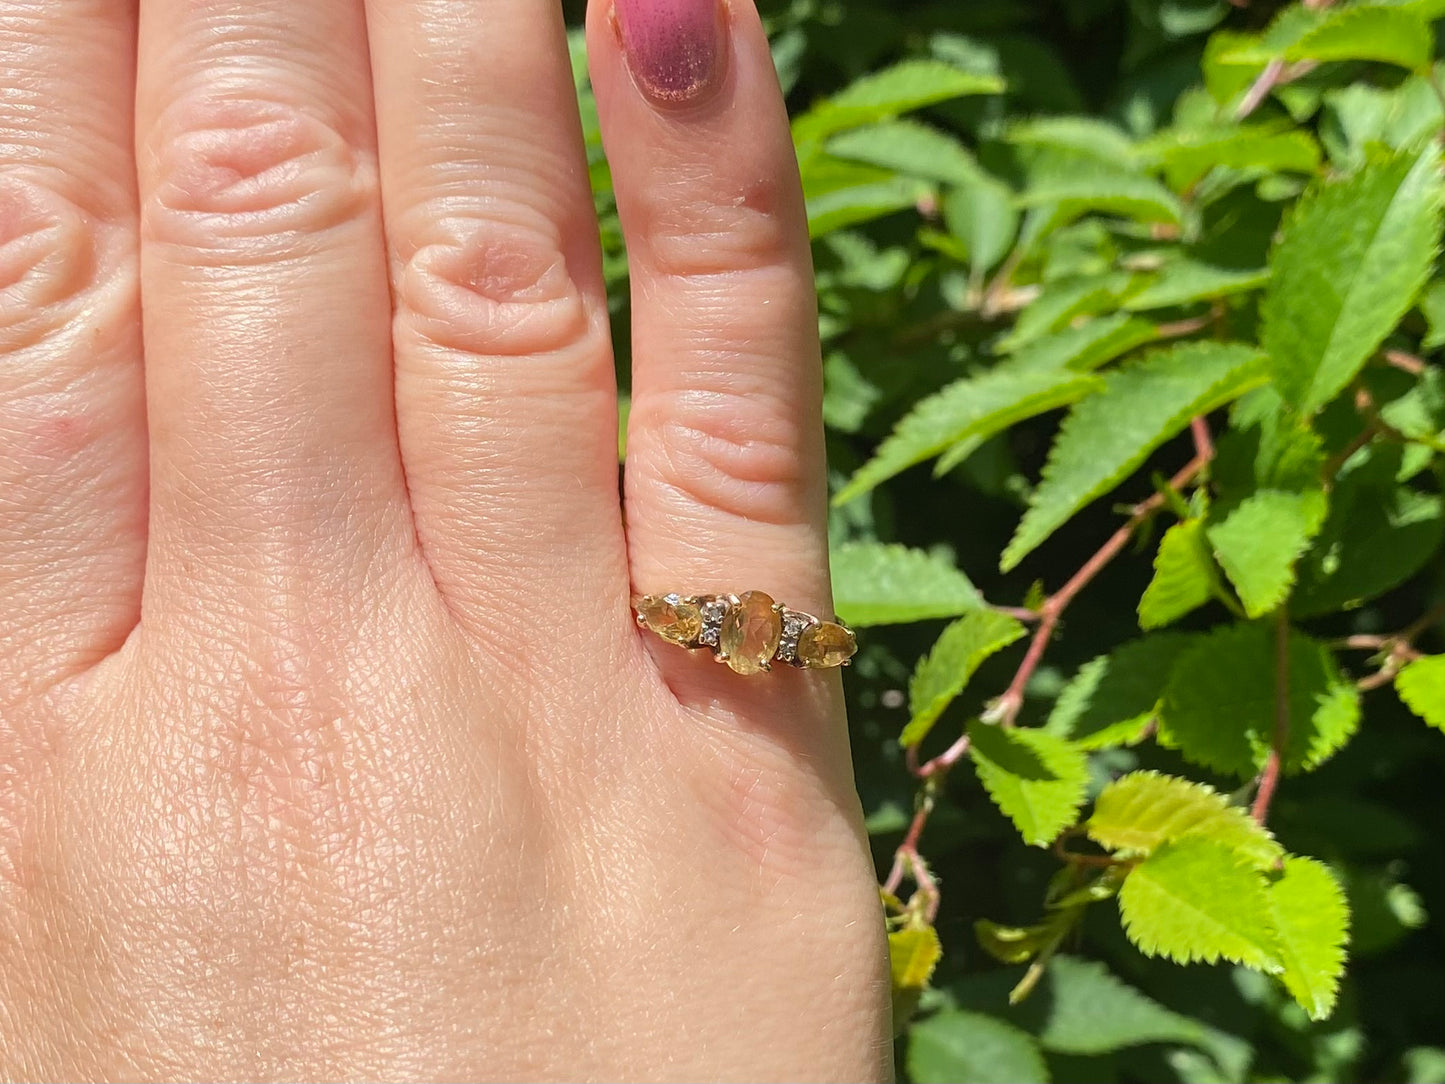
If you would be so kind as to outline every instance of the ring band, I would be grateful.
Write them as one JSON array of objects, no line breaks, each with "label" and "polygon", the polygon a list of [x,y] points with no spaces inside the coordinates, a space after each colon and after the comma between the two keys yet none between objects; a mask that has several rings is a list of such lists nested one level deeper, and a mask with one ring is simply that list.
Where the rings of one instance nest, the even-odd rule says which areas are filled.
[{"label": "ring band", "polygon": [[672,644],[691,649],[711,648],[716,661],[723,662],[740,675],[770,670],[774,661],[804,669],[823,669],[847,664],[856,650],[856,637],[847,626],[783,606],[761,591],[748,591],[740,595],[726,594],[681,595],[677,593],[635,596],[631,600],[637,624]]}]

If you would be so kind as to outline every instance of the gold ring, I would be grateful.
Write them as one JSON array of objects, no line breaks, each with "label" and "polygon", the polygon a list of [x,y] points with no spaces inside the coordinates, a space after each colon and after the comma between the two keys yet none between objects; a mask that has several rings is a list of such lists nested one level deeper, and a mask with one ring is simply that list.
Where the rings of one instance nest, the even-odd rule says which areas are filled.
[{"label": "gold ring", "polygon": [[723,662],[740,675],[770,670],[774,660],[797,668],[820,669],[846,665],[856,651],[856,637],[846,625],[786,607],[759,590],[736,594],[681,595],[677,593],[635,596],[631,600],[637,624],[670,643],[690,649],[710,649],[716,661]]}]

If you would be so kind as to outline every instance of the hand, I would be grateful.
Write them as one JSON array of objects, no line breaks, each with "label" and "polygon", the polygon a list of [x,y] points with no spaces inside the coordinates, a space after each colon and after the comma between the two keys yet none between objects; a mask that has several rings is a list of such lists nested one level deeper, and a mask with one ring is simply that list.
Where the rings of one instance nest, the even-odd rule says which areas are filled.
[{"label": "hand", "polygon": [[788,669],[748,678],[642,633],[631,620],[629,591],[762,589],[803,610],[828,614],[818,353],[806,227],[784,112],[758,18],[746,0],[623,0],[592,5],[589,55],[633,267],[634,386],[624,501],[618,498],[613,365],[592,212],[560,12],[545,0],[146,0],[0,1],[0,900],[0,1076],[33,1079],[877,1078],[889,1072],[886,968],[876,886],[852,786],[837,673]]}]

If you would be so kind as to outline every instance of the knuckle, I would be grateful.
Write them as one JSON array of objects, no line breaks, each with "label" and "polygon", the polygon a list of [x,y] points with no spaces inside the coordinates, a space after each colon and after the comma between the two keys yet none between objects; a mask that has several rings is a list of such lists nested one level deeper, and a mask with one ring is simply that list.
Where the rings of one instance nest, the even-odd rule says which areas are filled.
[{"label": "knuckle", "polygon": [[41,345],[70,341],[78,348],[93,349],[97,334],[134,303],[138,291],[133,239],[126,228],[85,209],[44,184],[12,173],[0,177],[0,354],[13,355]]},{"label": "knuckle", "polygon": [[642,447],[631,450],[628,467],[641,466],[663,490],[687,501],[755,522],[782,525],[798,522],[801,503],[809,497],[811,472],[804,460],[805,435],[798,414],[770,392],[745,394],[737,390],[705,390],[695,388],[640,400],[634,408],[633,430],[642,436]]},{"label": "knuckle", "polygon": [[795,182],[781,178],[757,178],[733,190],[689,197],[689,191],[707,185],[685,180],[673,188],[660,191],[644,208],[639,235],[644,239],[646,262],[654,273],[668,277],[698,277],[739,272],[794,262],[806,253],[806,238],[796,227],[804,219],[793,190]]},{"label": "knuckle", "polygon": [[567,261],[562,243],[545,229],[509,222],[499,215],[443,219],[435,229],[434,238],[416,247],[403,261],[397,274],[396,302],[398,335],[431,347],[473,355],[513,357],[566,354],[597,336],[597,323]]},{"label": "knuckle", "polygon": [[254,98],[181,98],[165,110],[150,133],[148,153],[143,156],[148,194],[142,208],[142,229],[147,240],[199,250],[215,250],[228,261],[249,251],[264,259],[291,250],[306,237],[341,226],[367,213],[379,196],[376,160],[334,125],[304,110],[280,101]]}]

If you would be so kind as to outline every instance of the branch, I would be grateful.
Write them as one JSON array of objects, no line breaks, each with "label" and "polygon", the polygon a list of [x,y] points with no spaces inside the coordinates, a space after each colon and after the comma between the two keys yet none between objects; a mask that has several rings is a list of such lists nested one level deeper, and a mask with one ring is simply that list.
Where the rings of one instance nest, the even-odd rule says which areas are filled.
[{"label": "branch", "polygon": [[1261,773],[1257,792],[1251,811],[1252,818],[1262,827],[1265,823],[1281,772],[1283,751],[1288,741],[1289,727],[1289,623],[1287,611],[1282,608],[1278,612],[1276,622],[1275,724],[1270,749],[1264,769]]},{"label": "branch", "polygon": [[[1039,623],[1025,655],[1008,688],[985,712],[984,718],[1008,728],[1012,726],[1022,705],[1025,688],[1042,658],[1064,612],[1073,600],[1127,544],[1136,529],[1165,503],[1166,495],[1158,492],[1133,507],[1129,520],[1110,537],[1059,590],[1045,601],[1039,612]],[[1168,481],[1168,489],[1177,490],[1194,480],[1213,458],[1214,446],[1204,418],[1196,418],[1190,423],[1196,449],[1196,455]]]}]

